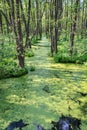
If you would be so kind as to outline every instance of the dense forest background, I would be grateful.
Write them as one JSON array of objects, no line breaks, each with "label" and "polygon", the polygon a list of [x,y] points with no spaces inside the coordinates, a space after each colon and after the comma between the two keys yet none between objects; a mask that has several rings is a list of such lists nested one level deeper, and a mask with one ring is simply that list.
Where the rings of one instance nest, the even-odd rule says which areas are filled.
[{"label": "dense forest background", "polygon": [[[54,58],[56,62],[66,62],[81,63],[86,62],[87,58],[86,54],[87,52],[87,44],[86,46],[87,38],[87,4],[86,0],[58,0],[31,0],[11,0],[13,1],[7,0],[1,0],[0,3],[0,43],[1,41],[0,48],[0,54],[1,52],[0,59],[1,61],[6,60],[7,56],[9,60],[13,54],[16,57],[14,58],[18,60],[19,67],[24,68],[25,64],[24,65],[25,59],[25,54],[28,48],[32,48],[32,43],[36,41],[37,39],[41,39],[43,34],[47,36],[46,37],[50,39],[51,47],[51,55],[55,57]],[[11,50],[10,52],[11,54],[8,53],[10,48],[11,49],[15,50],[15,52]]]}]

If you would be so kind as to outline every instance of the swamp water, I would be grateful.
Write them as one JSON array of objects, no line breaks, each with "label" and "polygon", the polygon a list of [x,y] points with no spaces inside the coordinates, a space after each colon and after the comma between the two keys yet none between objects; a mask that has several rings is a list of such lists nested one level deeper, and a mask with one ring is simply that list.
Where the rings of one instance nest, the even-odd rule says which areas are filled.
[{"label": "swamp water", "polygon": [[[50,122],[53,120],[57,121],[61,114],[67,115],[71,114],[73,116],[77,118],[81,118],[82,119],[82,123],[81,130],[87,130],[86,125],[87,127],[87,94],[86,96],[82,96],[80,92],[85,93],[87,92],[87,67],[82,65],[70,64],[66,64],[54,63],[53,59],[52,58],[48,56],[48,54],[50,50],[49,43],[46,38],[43,38],[38,45],[39,46],[33,46],[33,51],[34,49],[35,56],[30,58],[26,58],[26,63],[29,70],[29,73],[26,75],[18,78],[14,78],[4,79],[0,80],[0,130],[3,130],[9,123],[9,122],[22,119],[27,123],[30,123],[32,124],[26,127],[22,129],[27,130],[33,130],[36,128],[35,127],[32,123],[38,123],[45,127],[46,128],[50,128],[51,126]],[[35,71],[30,71],[31,66],[35,67]]]}]

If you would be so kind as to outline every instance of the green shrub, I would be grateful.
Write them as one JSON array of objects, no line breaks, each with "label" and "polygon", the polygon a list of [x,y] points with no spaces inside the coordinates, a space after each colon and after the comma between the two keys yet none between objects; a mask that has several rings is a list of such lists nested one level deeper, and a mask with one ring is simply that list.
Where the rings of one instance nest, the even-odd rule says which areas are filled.
[{"label": "green shrub", "polygon": [[12,74],[12,77],[19,77],[23,75],[28,73],[28,72],[27,68],[21,68],[19,67],[15,69]]},{"label": "green shrub", "polygon": [[60,61],[62,57],[62,55],[60,54],[55,54],[54,56],[54,60],[56,63],[60,62]]},{"label": "green shrub", "polygon": [[81,62],[81,64],[85,62],[87,62],[87,54],[84,54],[78,57],[79,61],[80,64]]},{"label": "green shrub", "polygon": [[32,50],[31,49],[27,49],[25,53],[25,56],[30,57],[34,56],[34,54]]},{"label": "green shrub", "polygon": [[18,66],[16,62],[9,62],[5,61],[4,63],[4,61],[0,63],[0,79],[14,77],[18,77],[28,73],[28,72],[27,68],[22,68]]},{"label": "green shrub", "polygon": [[82,63],[87,62],[87,55],[86,54],[81,56],[78,56],[74,55],[70,56],[66,54],[58,53],[60,54],[55,54],[54,56],[54,60],[57,64],[58,62],[63,63],[73,63],[84,64]]},{"label": "green shrub", "polygon": [[35,71],[35,65],[30,65],[30,71]]},{"label": "green shrub", "polygon": [[31,44],[35,44],[38,43],[38,40],[41,40],[36,38],[38,37],[34,36],[31,41]]}]

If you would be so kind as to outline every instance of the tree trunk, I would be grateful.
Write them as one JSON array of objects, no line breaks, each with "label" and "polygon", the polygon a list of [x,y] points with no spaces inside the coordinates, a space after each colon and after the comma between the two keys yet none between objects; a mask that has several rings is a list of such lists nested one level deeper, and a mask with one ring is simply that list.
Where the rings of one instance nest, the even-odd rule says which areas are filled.
[{"label": "tree trunk", "polygon": [[[24,60],[25,46],[29,46],[31,47],[29,36],[30,32],[30,14],[31,4],[31,0],[28,0],[28,2],[26,1],[26,8],[24,8],[25,6],[22,5],[25,4],[21,2],[25,2],[25,1],[19,0],[4,0],[4,1],[8,8],[4,8],[6,9],[4,13],[3,8],[0,8],[0,13],[3,15],[7,25],[10,25],[11,28],[14,33],[14,34],[16,41],[17,52],[18,58],[19,66],[23,68],[24,66]],[[26,17],[25,18],[25,13],[28,16]],[[1,25],[1,20],[0,22],[0,27]],[[25,38],[26,40],[24,43]]]},{"label": "tree trunk", "polygon": [[28,19],[26,32],[26,42],[25,47],[28,47],[28,45],[31,49],[31,45],[29,37],[30,31],[30,17],[31,5],[31,0],[29,0],[28,3],[28,10],[27,15],[28,13]]},{"label": "tree trunk", "polygon": [[47,0],[46,1],[45,14],[45,32],[47,39],[49,37],[49,33],[50,29],[49,30],[50,25],[49,27],[50,20],[49,17],[49,2],[48,4]]},{"label": "tree trunk", "polygon": [[37,28],[36,26],[37,32],[36,34],[37,36],[36,35],[37,39],[41,39],[42,37],[42,18],[43,14],[42,9],[41,2],[40,2],[37,0],[36,1],[36,22],[37,20],[36,24]]},{"label": "tree trunk", "polygon": [[54,17],[54,5],[53,0],[51,0],[50,5],[50,33],[51,45],[51,52],[53,57],[54,47],[54,35],[53,31],[54,27],[53,23]]},{"label": "tree trunk", "polygon": [[60,33],[61,29],[61,22],[60,21],[62,17],[62,0],[55,0],[55,27],[54,31],[55,29],[54,34],[54,52],[57,53],[58,51],[58,47],[57,49],[58,45],[57,47],[57,42],[59,39],[60,34],[61,32]]},{"label": "tree trunk", "polygon": [[39,14],[39,36],[41,40],[42,36],[42,18],[43,14],[42,10],[41,6],[42,8],[41,3],[40,1],[40,5]]},{"label": "tree trunk", "polygon": [[82,6],[82,10],[81,14],[82,12],[81,16],[82,14],[81,23],[81,39],[83,39],[84,35],[84,0],[83,2]]},{"label": "tree trunk", "polygon": [[36,0],[36,14],[37,26],[37,33],[36,36],[37,34],[37,39],[39,39],[39,4],[38,0]]},{"label": "tree trunk", "polygon": [[68,20],[69,16],[67,15],[69,15],[69,11],[68,10],[69,6],[68,3],[69,5],[69,0],[65,0],[65,4],[64,15],[65,20],[63,29],[64,27],[65,30],[65,37],[64,37],[66,41],[68,38]]},{"label": "tree trunk", "polygon": [[77,32],[76,30],[77,36],[78,41],[80,38],[80,34],[81,26],[81,22],[80,18],[81,20],[80,15],[81,15],[80,11],[81,5],[80,4],[80,0],[78,0],[79,2],[78,7],[77,20],[77,29],[76,27]]},{"label": "tree trunk", "polygon": [[58,34],[58,0],[55,0],[55,27],[54,31],[55,29],[54,34],[54,52],[57,53],[58,49],[57,51],[57,46]]},{"label": "tree trunk", "polygon": [[23,68],[24,66],[24,50],[22,36],[22,30],[21,23],[20,10],[19,6],[20,7],[19,5],[20,1],[18,0],[16,0],[16,9],[17,13],[16,11],[17,15],[17,25],[18,35],[18,39],[16,40],[17,48],[18,56],[19,66]]},{"label": "tree trunk", "polygon": [[0,32],[3,33],[2,21],[2,15],[0,11]]},{"label": "tree trunk", "polygon": [[24,49],[22,45],[23,44],[18,43],[20,41],[16,41],[17,43],[17,47],[18,57],[18,62],[20,63],[18,63],[21,68],[24,68]]},{"label": "tree trunk", "polygon": [[[75,31],[76,31],[76,21],[77,21],[78,5],[79,5],[79,0],[76,0],[74,5],[74,14],[71,15],[71,21],[72,23],[71,23],[71,30],[70,30],[70,54],[72,56],[73,53],[73,47],[74,47],[74,36],[75,36]],[[72,5],[71,5],[71,8],[72,8]],[[70,3],[73,4],[73,3]],[[72,1],[72,2],[74,2]],[[72,11],[72,9],[71,10]]]},{"label": "tree trunk", "polygon": [[85,30],[84,28],[85,32],[85,38],[87,38],[87,0],[85,3]]}]

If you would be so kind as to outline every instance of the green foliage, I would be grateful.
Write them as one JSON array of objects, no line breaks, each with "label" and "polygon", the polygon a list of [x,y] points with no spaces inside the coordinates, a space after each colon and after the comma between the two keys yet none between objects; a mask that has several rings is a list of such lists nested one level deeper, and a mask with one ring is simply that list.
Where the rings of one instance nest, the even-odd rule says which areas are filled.
[{"label": "green foliage", "polygon": [[70,56],[69,47],[68,48],[69,42],[61,38],[60,42],[59,40],[58,42],[58,46],[59,44],[58,49],[59,49],[58,53],[54,55],[54,60],[57,64],[58,62],[63,63],[73,63],[84,64],[82,63],[87,62],[87,51],[86,47],[87,49],[86,45],[87,39],[85,39],[79,40],[75,39],[75,44],[73,50],[73,54],[74,55]]},{"label": "green foliage", "polygon": [[[14,42],[12,38],[9,38],[9,35],[4,35],[2,36],[1,37],[1,43],[3,44],[0,44],[0,62],[1,60],[0,65],[0,79],[4,78],[17,77],[18,77],[27,73],[28,73],[28,72],[27,68],[20,68],[17,64],[17,54],[15,44],[12,42]],[[29,57],[34,55],[32,51],[31,50],[27,51],[29,50],[26,51],[26,56],[27,56]]]},{"label": "green foliage", "polygon": [[34,56],[34,51],[33,53],[32,49],[28,48],[27,50],[26,48],[25,56],[30,57]]},{"label": "green foliage", "polygon": [[60,53],[61,54],[55,54],[54,56],[54,60],[57,64],[59,62],[63,63],[67,63],[69,58],[68,56]]},{"label": "green foliage", "polygon": [[38,43],[38,40],[36,36],[34,36],[31,41],[31,43],[32,45]]},{"label": "green foliage", "polygon": [[[31,66],[37,67],[37,70],[32,72],[29,71],[29,74],[25,76],[19,77],[21,78],[16,78],[0,80],[0,102],[1,106],[0,111],[0,130],[4,130],[9,123],[9,122],[17,120],[22,119],[27,123],[37,122],[47,129],[50,129],[49,125],[52,120],[58,120],[62,112],[65,116],[69,114],[82,120],[81,130],[86,130],[87,122],[87,102],[87,96],[83,96],[79,93],[78,92],[86,93],[87,91],[87,86],[86,88],[87,82],[87,69],[84,65],[74,64],[54,64],[53,60],[47,56],[48,48],[44,47],[43,47],[39,49],[36,49],[36,53],[35,51],[36,56],[31,58],[26,58],[27,60],[27,65],[29,66],[29,70]],[[36,126],[30,125],[23,129],[31,130],[34,130]],[[61,52],[67,53],[66,52],[63,47],[60,47]],[[46,88],[45,91],[43,91],[43,88]],[[45,41],[41,43],[48,43]],[[71,109],[69,111],[69,105]],[[7,61],[5,61],[6,63],[7,65]],[[61,44],[63,44],[62,41]],[[40,54],[39,56],[37,55]]]},{"label": "green foliage", "polygon": [[18,77],[27,73],[28,73],[28,72],[27,68],[20,68],[15,61],[13,61],[10,59],[11,60],[5,59],[0,63],[0,79],[4,78],[17,77]]},{"label": "green foliage", "polygon": [[30,71],[35,71],[35,65],[30,65]]},{"label": "green foliage", "polygon": [[79,56],[74,55],[70,56],[67,54],[57,53],[59,54],[55,54],[54,56],[54,60],[57,64],[58,62],[63,63],[77,63],[82,64],[87,61],[87,54]]},{"label": "green foliage", "polygon": [[61,34],[59,38],[60,42],[64,42],[67,41],[68,43],[69,39],[68,31],[64,30],[62,30],[62,36]]},{"label": "green foliage", "polygon": [[12,76],[15,77],[19,77],[23,75],[28,73],[28,72],[27,68],[22,68],[18,67],[13,69],[13,72]]}]

